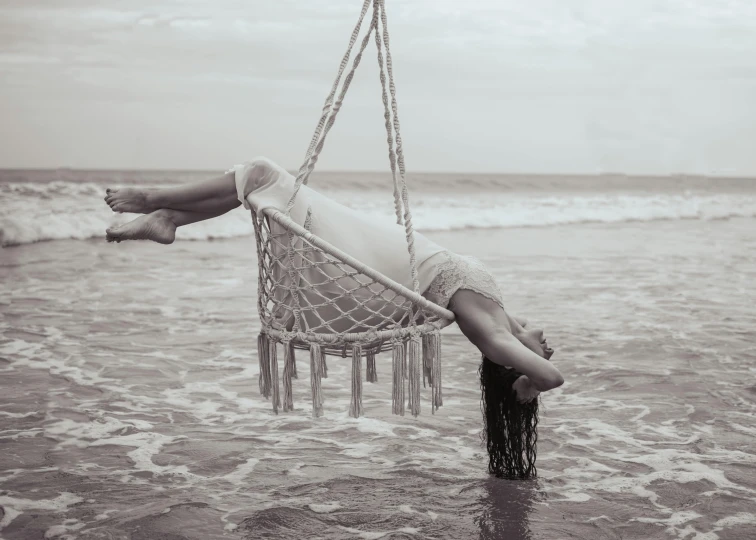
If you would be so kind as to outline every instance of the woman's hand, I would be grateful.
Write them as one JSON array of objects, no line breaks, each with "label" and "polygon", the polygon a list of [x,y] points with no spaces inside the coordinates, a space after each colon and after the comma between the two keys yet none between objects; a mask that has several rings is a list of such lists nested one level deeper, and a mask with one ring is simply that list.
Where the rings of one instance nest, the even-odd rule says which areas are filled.
[{"label": "woman's hand", "polygon": [[516,393],[518,403],[526,403],[531,401],[536,398],[541,392],[535,388],[530,380],[525,374],[516,379],[512,386]]}]

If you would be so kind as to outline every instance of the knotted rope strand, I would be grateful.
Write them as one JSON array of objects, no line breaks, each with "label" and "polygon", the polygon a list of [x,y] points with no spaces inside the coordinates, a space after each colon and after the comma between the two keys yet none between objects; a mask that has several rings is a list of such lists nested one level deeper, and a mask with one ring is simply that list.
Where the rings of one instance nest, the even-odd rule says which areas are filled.
[{"label": "knotted rope strand", "polygon": [[[394,126],[396,125],[392,120],[392,112],[389,106],[388,97],[386,87],[386,79],[382,49],[382,41],[380,29],[376,28],[376,44],[378,60],[379,72],[382,90],[382,99],[384,107],[384,115],[387,137],[389,161],[392,174],[394,202],[396,217],[396,222],[399,226],[403,225],[402,216],[403,203],[399,189],[399,183],[397,175],[396,156],[394,152],[393,137]],[[407,306],[407,318],[411,326],[416,326],[416,318],[413,312],[413,307],[411,304]],[[385,30],[385,24],[383,28]]]},{"label": "knotted rope strand", "polygon": [[[301,167],[295,182],[293,193],[287,205],[286,214],[290,213],[301,185],[306,184],[313,170],[324,145],[327,135],[330,130],[341,107],[345,96],[348,90],[355,72],[361,60],[362,55],[369,41],[371,32],[378,26],[378,11],[375,5],[376,0],[372,0],[374,12],[371,24],[366,35],[363,40],[359,51],[354,60],[352,68],[346,77],[339,96],[334,104],[329,107],[329,112],[324,114],[324,125],[319,124],[313,137],[314,149],[308,151],[305,161]],[[370,4],[371,0],[366,0],[360,18],[353,34],[354,40],[350,40],[349,49],[343,60],[347,62],[363,20],[365,12]],[[335,88],[339,84],[343,70],[340,68],[335,84]],[[333,96],[329,94],[327,105]]]},{"label": "knotted rope strand", "polygon": [[[298,181],[309,162],[311,155],[320,139],[322,130],[331,111],[333,104],[333,99],[336,94],[342,75],[348,64],[350,57],[363,23],[364,18],[371,4],[375,0],[364,0],[362,8],[357,23],[352,32],[347,50],[342,59],[337,76],[323,106],[322,113],[308,148],[304,162],[298,173],[297,179]],[[305,184],[307,180],[303,180]]]},{"label": "knotted rope strand", "polygon": [[[286,214],[289,215],[294,205],[295,200],[301,185],[305,184],[314,167],[318,155],[322,149],[327,134],[334,121],[355,71],[358,65],[372,29],[377,26],[377,12],[374,5],[373,21],[352,68],[345,81],[344,87],[337,101],[333,105],[333,98],[336,93],[344,71],[349,61],[354,44],[355,44],[365,16],[372,0],[365,0],[357,24],[353,30],[347,50],[340,65],[336,79],[329,94],[326,99],[321,116],[312,138],[303,164],[300,168],[291,197],[287,205]],[[293,331],[297,333],[301,328],[301,309],[299,300],[298,281],[294,267],[295,236],[289,230],[288,239],[289,243],[288,250],[287,270],[289,275],[293,305],[294,324]]]},{"label": "knotted rope strand", "polygon": [[[419,293],[419,282],[414,241],[414,229],[412,221],[412,216],[409,205],[409,196],[405,176],[405,167],[398,112],[398,107],[396,99],[396,89],[394,84],[392,59],[390,49],[389,33],[384,0],[375,0],[379,7],[383,32],[383,41],[386,52],[386,65],[389,81],[389,89],[391,97],[391,104],[396,142],[396,152],[401,182],[401,197],[404,210],[404,219],[405,231],[410,259],[411,272],[414,292]],[[413,316],[413,325],[416,318]]]},{"label": "knotted rope strand", "polygon": [[380,33],[376,28],[375,37],[379,70],[379,74],[382,90],[382,99],[384,107],[384,112],[385,126],[387,135],[388,153],[393,183],[393,191],[396,219],[397,225],[402,225],[402,204],[396,168],[396,157],[394,152],[393,141],[392,120],[389,107],[386,83],[386,77],[384,69],[384,61],[382,51],[382,42]]}]

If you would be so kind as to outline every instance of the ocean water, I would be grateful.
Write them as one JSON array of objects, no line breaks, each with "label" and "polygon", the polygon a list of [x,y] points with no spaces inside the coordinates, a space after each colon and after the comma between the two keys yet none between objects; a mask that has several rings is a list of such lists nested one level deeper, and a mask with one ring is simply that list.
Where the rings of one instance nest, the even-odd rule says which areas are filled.
[{"label": "ocean water", "polygon": [[[481,258],[498,278],[508,309],[544,327],[566,382],[561,388],[542,394],[537,480],[516,482],[487,477],[477,379],[479,355],[454,326],[444,331],[444,406],[432,416],[425,391],[421,417],[391,415],[390,357],[378,357],[378,384],[364,384],[365,417],[348,418],[350,361],[329,357],[329,378],[324,380],[325,416],[311,419],[308,362],[298,361],[300,379],[294,381],[295,412],[275,415],[257,390],[256,260],[247,215],[241,210],[184,232],[171,247],[141,242],[105,243],[102,230],[114,219],[101,200],[104,186],[125,183],[164,184],[200,178],[206,173],[4,172],[0,181],[0,216],[4,246],[0,259],[0,538],[156,539],[275,538],[682,539],[686,540],[751,539],[756,529],[756,217],[756,183],[746,180],[520,177],[432,175],[414,177],[417,223],[435,240],[453,250]],[[314,177],[333,196],[367,211],[391,215],[392,203],[385,175]]]},{"label": "ocean water", "polygon": [[[411,189],[411,207],[416,221],[424,231],[444,231],[481,228],[539,227],[583,223],[622,223],[688,219],[705,221],[738,217],[756,217],[756,179],[710,179],[702,177],[631,177],[616,175],[593,177],[572,177],[509,175],[417,174],[407,178]],[[101,238],[103,230],[114,222],[113,214],[102,202],[104,187],[118,185],[163,186],[198,181],[221,173],[181,171],[24,171],[0,170],[0,246],[11,246],[49,240]],[[316,173],[310,179],[310,186],[368,214],[390,217],[393,213],[390,175],[375,173]],[[244,212],[232,212],[215,220],[197,223],[179,230],[178,239],[201,240],[248,236],[252,234],[251,222]],[[123,214],[118,221],[127,221],[136,216]]]}]

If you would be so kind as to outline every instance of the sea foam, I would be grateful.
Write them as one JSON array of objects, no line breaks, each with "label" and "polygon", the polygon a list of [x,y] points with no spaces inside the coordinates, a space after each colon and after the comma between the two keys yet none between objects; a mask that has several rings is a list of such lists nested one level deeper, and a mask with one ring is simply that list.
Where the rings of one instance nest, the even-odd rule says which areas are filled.
[{"label": "sea foam", "polygon": [[[621,190],[561,192],[555,190],[513,191],[494,185],[475,186],[466,190],[450,184],[430,191],[416,190],[413,194],[411,207],[417,229],[424,231],[443,231],[527,227],[540,227],[587,223],[613,223],[692,219],[709,220],[756,216],[756,190],[718,192],[715,184],[708,190],[669,191],[633,191]],[[104,238],[106,228],[135,218],[133,214],[113,214],[104,202],[104,184],[89,182],[55,181],[46,183],[14,182],[0,183],[0,245],[9,246],[51,240]],[[214,219],[197,223],[178,229],[177,240],[209,240],[253,235],[251,218],[245,211],[236,210]],[[393,203],[390,194],[374,190],[356,190],[351,185],[344,189],[325,188],[328,195],[361,212],[385,219],[392,219]]]}]

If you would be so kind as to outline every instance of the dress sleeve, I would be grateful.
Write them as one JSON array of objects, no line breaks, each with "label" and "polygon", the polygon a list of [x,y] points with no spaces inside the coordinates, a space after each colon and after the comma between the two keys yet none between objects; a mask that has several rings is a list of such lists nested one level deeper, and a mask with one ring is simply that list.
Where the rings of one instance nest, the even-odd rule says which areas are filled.
[{"label": "dress sleeve", "polygon": [[236,165],[226,172],[233,172],[236,186],[237,196],[245,209],[251,209],[248,199],[249,194],[255,191],[267,186],[276,181],[279,174],[279,168],[267,158],[261,157]]}]

